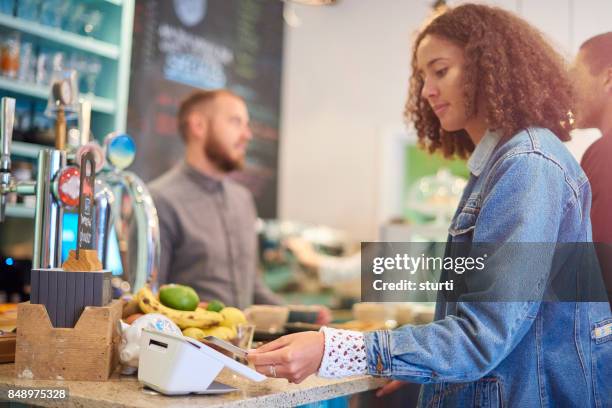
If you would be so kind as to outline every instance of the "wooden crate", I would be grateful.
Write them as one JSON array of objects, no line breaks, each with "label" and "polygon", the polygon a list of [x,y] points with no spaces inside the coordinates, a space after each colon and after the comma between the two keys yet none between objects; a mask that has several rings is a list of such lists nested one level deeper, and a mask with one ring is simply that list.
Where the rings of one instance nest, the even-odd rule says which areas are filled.
[{"label": "wooden crate", "polygon": [[44,305],[26,302],[18,305],[17,326],[17,339],[15,361],[16,377],[26,379],[80,380],[89,381],[106,381],[118,365],[118,346],[121,338],[117,325],[122,313],[123,301],[115,300],[106,307],[86,307],[74,328],[53,328]]}]

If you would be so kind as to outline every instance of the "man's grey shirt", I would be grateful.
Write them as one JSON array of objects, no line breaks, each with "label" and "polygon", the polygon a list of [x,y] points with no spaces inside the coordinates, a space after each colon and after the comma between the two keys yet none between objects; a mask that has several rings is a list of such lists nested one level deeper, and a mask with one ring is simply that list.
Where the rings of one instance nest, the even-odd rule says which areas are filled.
[{"label": "man's grey shirt", "polygon": [[218,299],[227,305],[244,308],[254,304],[277,304],[282,301],[268,289],[257,272],[257,258],[256,211],[252,196],[246,188],[226,178],[221,180],[210,177],[182,162],[149,185],[159,218],[161,249],[161,259],[158,281],[162,283],[176,283],[188,285],[194,288],[203,302]]}]

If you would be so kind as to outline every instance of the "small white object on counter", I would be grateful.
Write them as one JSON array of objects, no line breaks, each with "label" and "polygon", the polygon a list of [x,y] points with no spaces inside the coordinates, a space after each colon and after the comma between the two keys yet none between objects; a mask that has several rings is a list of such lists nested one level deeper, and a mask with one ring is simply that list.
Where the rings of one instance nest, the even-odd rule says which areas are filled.
[{"label": "small white object on counter", "polygon": [[121,343],[119,347],[119,358],[122,365],[122,374],[129,375],[133,374],[138,370],[138,365],[140,346],[140,339],[142,330],[146,328],[152,330],[182,336],[182,332],[175,323],[164,315],[154,313],[144,315],[137,319],[130,325],[119,320],[119,328],[122,335]]},{"label": "small white object on counter", "polygon": [[168,395],[176,395],[193,393],[204,394],[215,394],[229,392],[237,389],[214,381],[225,366],[237,374],[257,382],[265,380],[265,376],[201,343],[187,337],[181,337],[146,329],[144,329],[140,341],[140,352],[138,374],[139,381],[158,392]]}]

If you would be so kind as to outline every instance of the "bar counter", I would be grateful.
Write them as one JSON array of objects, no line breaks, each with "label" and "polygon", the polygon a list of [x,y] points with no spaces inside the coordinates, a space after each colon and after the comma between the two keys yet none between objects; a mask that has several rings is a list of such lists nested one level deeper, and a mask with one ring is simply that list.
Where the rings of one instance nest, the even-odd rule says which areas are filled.
[{"label": "bar counter", "polygon": [[194,407],[198,406],[215,407],[283,407],[294,406],[362,392],[378,388],[385,383],[386,379],[362,376],[333,380],[311,376],[299,384],[291,384],[285,379],[270,379],[257,383],[235,375],[229,370],[223,370],[216,380],[239,389],[231,393],[216,395],[165,396],[148,389],[144,389],[135,376],[121,376],[117,374],[107,381],[100,382],[24,380],[15,378],[14,364],[0,364],[0,397],[6,400],[8,390],[22,388],[67,388],[70,398],[64,401],[52,400],[13,400],[11,401],[40,406],[79,407],[161,407]]}]

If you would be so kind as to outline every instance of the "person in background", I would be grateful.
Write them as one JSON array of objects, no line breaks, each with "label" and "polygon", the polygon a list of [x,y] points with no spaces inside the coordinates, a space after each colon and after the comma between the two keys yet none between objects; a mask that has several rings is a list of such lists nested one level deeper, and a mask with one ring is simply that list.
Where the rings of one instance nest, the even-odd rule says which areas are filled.
[{"label": "person in background", "polygon": [[281,299],[267,288],[257,270],[256,209],[250,192],[244,187],[226,177],[231,172],[244,166],[247,146],[252,137],[247,107],[242,98],[227,90],[200,91],[191,94],[181,103],[178,114],[178,129],[185,146],[184,160],[150,184],[150,190],[158,212],[161,244],[161,261],[158,279],[160,283],[178,283],[192,286],[202,299],[208,301],[216,299],[226,304],[243,309],[253,304],[281,304]]},{"label": "person in background", "polygon": [[592,144],[582,157],[581,164],[590,181],[592,192],[591,218],[593,233],[593,240],[596,244],[604,279],[607,287],[608,298],[612,306],[612,139],[612,31],[596,36],[584,42],[581,46],[572,68],[571,73],[576,93],[575,119],[577,128],[596,128],[601,131],[602,137]]},{"label": "person in background", "polygon": [[300,237],[290,237],[283,243],[295,256],[300,265],[317,273],[320,282],[324,285],[331,285],[359,279],[361,271],[361,252],[359,251],[347,256],[333,256],[327,255],[317,252],[311,243],[305,239]]},{"label": "person in background", "polygon": [[[572,90],[564,62],[536,29],[510,12],[484,5],[466,4],[447,10],[423,29],[416,38],[412,56],[412,79],[406,114],[414,123],[419,140],[433,152],[469,157],[470,178],[450,226],[447,250],[452,255],[460,247],[496,244],[488,263],[500,250],[520,247],[522,252],[501,253],[501,261],[481,271],[462,275],[467,290],[451,301],[439,293],[433,323],[365,333],[328,328],[284,336],[250,352],[248,358],[259,372],[299,383],[314,372],[327,378],[369,374],[422,384],[419,406],[449,407],[498,406],[510,407],[579,406],[603,407],[612,404],[612,315],[608,302],[542,301],[551,290],[549,279],[564,271],[565,263],[559,261],[553,248],[560,243],[589,243],[591,239],[590,207],[591,193],[587,177],[562,142],[568,140]],[[401,383],[396,380],[383,387],[382,394],[397,388]],[[443,271],[442,281],[457,276],[452,269]]]}]

